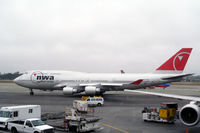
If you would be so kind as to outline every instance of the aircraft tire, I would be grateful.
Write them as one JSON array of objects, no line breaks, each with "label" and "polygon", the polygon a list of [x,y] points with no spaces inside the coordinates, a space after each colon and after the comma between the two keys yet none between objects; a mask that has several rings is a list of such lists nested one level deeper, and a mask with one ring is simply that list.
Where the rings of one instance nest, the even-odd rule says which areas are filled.
[{"label": "aircraft tire", "polygon": [[30,92],[31,97],[33,94],[34,96],[34,92]]}]

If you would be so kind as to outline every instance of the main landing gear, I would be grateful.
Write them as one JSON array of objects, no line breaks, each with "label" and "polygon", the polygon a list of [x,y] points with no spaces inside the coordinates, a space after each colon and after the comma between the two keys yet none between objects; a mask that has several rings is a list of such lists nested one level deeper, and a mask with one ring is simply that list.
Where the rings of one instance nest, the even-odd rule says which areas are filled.
[{"label": "main landing gear", "polygon": [[30,94],[31,96],[35,94],[34,93],[32,89],[30,89]]}]

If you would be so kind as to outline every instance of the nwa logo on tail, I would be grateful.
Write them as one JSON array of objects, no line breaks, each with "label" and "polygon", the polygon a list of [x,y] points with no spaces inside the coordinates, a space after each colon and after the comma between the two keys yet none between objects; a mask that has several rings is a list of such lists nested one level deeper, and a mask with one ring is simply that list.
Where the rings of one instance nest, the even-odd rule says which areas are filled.
[{"label": "nwa logo on tail", "polygon": [[156,71],[166,71],[170,72],[168,71],[175,72],[183,72],[184,69],[186,65],[188,59],[192,50],[192,48],[183,48],[179,51],[173,56],[158,68],[157,67]]},{"label": "nwa logo on tail", "polygon": [[37,72],[32,73],[31,78],[32,81],[35,82],[48,81],[54,81],[54,76],[50,75],[37,71]]}]

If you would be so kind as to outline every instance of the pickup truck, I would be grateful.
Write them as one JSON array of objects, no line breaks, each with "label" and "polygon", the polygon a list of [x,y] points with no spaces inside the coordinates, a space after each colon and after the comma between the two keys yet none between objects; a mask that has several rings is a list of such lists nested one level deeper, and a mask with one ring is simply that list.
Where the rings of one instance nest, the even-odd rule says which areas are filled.
[{"label": "pickup truck", "polygon": [[8,125],[8,130],[9,130],[13,133],[19,133],[17,132],[24,133],[54,133],[54,128],[48,125],[44,124],[44,122],[39,119],[35,118],[31,119],[27,119],[24,121],[19,121],[9,122]]}]

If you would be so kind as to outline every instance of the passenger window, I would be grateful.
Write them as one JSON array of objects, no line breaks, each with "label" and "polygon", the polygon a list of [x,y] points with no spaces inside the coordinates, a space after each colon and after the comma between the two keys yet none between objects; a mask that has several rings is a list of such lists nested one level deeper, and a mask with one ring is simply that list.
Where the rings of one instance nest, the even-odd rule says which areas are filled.
[{"label": "passenger window", "polygon": [[16,117],[18,117],[18,111],[15,111],[13,116]]},{"label": "passenger window", "polygon": [[32,125],[30,121],[26,121],[26,126],[31,127],[32,127]]},{"label": "passenger window", "polygon": [[33,109],[29,109],[29,112],[27,113],[32,113],[33,111]]},{"label": "passenger window", "polygon": [[87,101],[90,101],[90,99],[87,99]]}]

